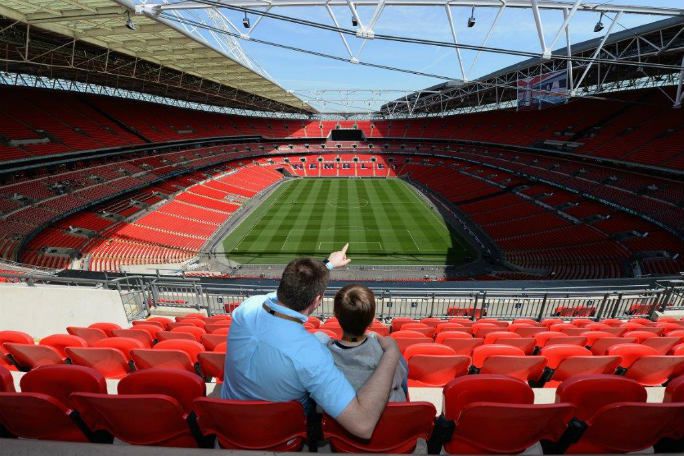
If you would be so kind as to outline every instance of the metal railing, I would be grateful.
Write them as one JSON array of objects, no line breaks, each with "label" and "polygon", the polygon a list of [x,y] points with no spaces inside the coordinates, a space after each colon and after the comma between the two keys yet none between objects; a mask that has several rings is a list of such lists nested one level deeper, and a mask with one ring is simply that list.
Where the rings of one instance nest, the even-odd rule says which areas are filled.
[{"label": "metal railing", "polygon": [[[502,319],[527,318],[538,319],[557,316],[569,319],[582,317],[595,319],[643,317],[654,318],[656,313],[667,309],[684,310],[684,280],[665,280],[644,284],[626,281],[620,284],[599,282],[580,285],[545,286],[543,282],[537,282],[525,289],[512,287],[506,288],[495,282],[490,285],[481,283],[474,287],[462,284],[449,288],[378,288],[370,284],[376,295],[376,314],[380,319],[389,320],[395,317],[410,317],[477,318],[485,316]],[[274,286],[254,286],[194,278],[179,278],[144,276],[127,276],[107,280],[29,275],[18,277],[13,274],[12,278],[30,285],[53,285],[98,288],[118,291],[127,316],[131,320],[148,316],[153,308],[177,308],[192,311],[203,311],[210,315],[229,313],[246,298],[274,291]],[[333,315],[333,297],[336,290],[331,289],[326,292],[323,303],[316,312],[317,316],[325,317]]]}]

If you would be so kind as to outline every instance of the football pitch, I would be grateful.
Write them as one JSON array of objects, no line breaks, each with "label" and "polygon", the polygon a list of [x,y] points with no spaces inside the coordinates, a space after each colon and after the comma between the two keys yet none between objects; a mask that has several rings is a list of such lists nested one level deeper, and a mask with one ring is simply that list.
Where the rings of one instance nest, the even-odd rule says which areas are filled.
[{"label": "football pitch", "polygon": [[439,213],[433,209],[407,184],[399,179],[327,179],[316,178],[290,180],[282,184],[223,240],[225,254],[229,259],[244,264],[284,264],[299,256],[310,256],[323,259],[327,254],[342,247],[348,241],[350,245],[347,255],[353,260],[352,264],[371,265],[403,264],[408,265],[433,265],[460,264],[473,257],[471,249],[460,236],[447,226]]}]

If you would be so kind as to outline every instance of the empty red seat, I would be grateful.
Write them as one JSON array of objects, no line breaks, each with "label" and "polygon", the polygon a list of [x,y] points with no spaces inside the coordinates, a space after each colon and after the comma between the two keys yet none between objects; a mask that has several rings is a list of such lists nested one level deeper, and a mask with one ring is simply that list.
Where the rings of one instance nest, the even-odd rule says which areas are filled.
[{"label": "empty red seat", "polygon": [[206,334],[206,332],[203,328],[194,326],[179,326],[181,327],[176,327],[170,330],[173,333],[188,333],[194,336],[195,339],[198,343],[200,340],[202,335]]},{"label": "empty red seat", "polygon": [[540,348],[545,347],[549,340],[555,338],[568,337],[567,335],[561,332],[555,331],[544,331],[534,334],[533,337],[535,338],[536,346]]},{"label": "empty red seat", "polygon": [[181,350],[187,353],[193,363],[197,363],[197,357],[200,352],[204,351],[204,346],[197,341],[181,340],[175,339],[177,340],[169,340],[160,342],[155,345],[154,349],[162,349]]},{"label": "empty red seat", "polygon": [[0,366],[0,392],[15,392],[15,389],[13,377],[10,371],[4,367]]},{"label": "empty red seat", "polygon": [[160,331],[157,335],[159,341],[162,341],[176,339],[181,339],[193,341],[197,341],[196,337],[192,334],[187,332]]},{"label": "empty red seat", "polygon": [[141,329],[112,329],[112,335],[116,337],[123,337],[137,340],[142,343],[145,348],[151,348],[154,342],[153,338],[147,330]]},{"label": "empty red seat", "polygon": [[14,331],[6,330],[4,331],[0,331],[0,354],[7,355],[7,350],[4,346],[5,342],[6,343],[35,344],[34,339],[28,334],[24,332],[18,331]]},{"label": "empty red seat", "polygon": [[621,370],[625,372],[625,376],[635,380],[645,386],[657,386],[661,385],[670,379],[684,373],[684,356],[668,356],[658,355],[654,348],[638,344],[621,344],[613,346],[609,350],[609,354],[620,356],[622,359],[620,365]]},{"label": "empty red seat", "polygon": [[548,387],[553,385],[547,383],[550,382],[556,384],[577,375],[600,374],[613,374],[620,363],[620,358],[617,356],[593,356],[590,350],[576,345],[551,345],[541,349],[541,355],[547,359],[547,365],[541,380],[541,384],[546,383]]},{"label": "empty red seat", "polygon": [[111,348],[119,350],[128,360],[132,360],[131,350],[136,349],[145,348],[145,345],[139,340],[126,337],[109,337],[109,338],[97,341],[94,345],[94,347],[101,348]]},{"label": "empty red seat", "polygon": [[684,403],[667,403],[659,404],[635,402],[621,402],[606,405],[598,410],[586,423],[588,427],[577,443],[570,446],[566,452],[572,454],[625,453],[644,450],[652,446],[663,438],[668,437],[676,437],[684,422]]},{"label": "empty red seat", "polygon": [[201,342],[207,351],[211,351],[220,343],[226,342],[226,335],[208,334],[203,334],[201,340]]},{"label": "empty red seat", "polygon": [[438,335],[441,333],[446,331],[463,332],[470,334],[470,328],[459,323],[448,322],[446,323],[441,323],[437,325],[435,334]]},{"label": "empty red seat", "polygon": [[562,344],[565,345],[574,345],[582,347],[587,346],[586,341],[587,343],[586,337],[582,336],[564,336],[560,337],[555,337],[548,339],[545,346],[556,345]]},{"label": "empty red seat", "polygon": [[215,435],[221,448],[234,449],[272,451],[299,451],[306,439],[307,431],[303,406],[298,401],[281,402],[244,401],[226,400],[207,398],[197,398],[194,403],[198,424],[202,433],[206,435]]},{"label": "empty red seat", "polygon": [[483,344],[484,340],[483,338],[474,338],[468,333],[465,338],[459,335],[464,333],[445,332],[437,334],[435,342],[441,344],[445,345],[454,350],[456,354],[460,355],[471,356],[474,348]]},{"label": "empty red seat", "polygon": [[684,402],[684,375],[683,375],[676,378],[669,382],[665,391],[663,402]]},{"label": "empty red seat", "polygon": [[444,345],[433,343],[428,343],[424,344],[417,344],[407,347],[404,352],[404,356],[408,363],[408,383],[410,387],[434,387],[443,386],[455,377],[467,374],[470,363],[470,357],[456,354],[454,350]]},{"label": "empty red seat", "polygon": [[502,338],[506,339],[519,338],[523,337],[516,333],[508,331],[495,331],[487,334],[484,338],[484,344],[490,344],[497,343],[497,340]]},{"label": "empty red seat", "polygon": [[133,372],[124,378],[118,383],[117,388],[118,394],[131,395],[139,394],[143,395],[148,394],[161,394],[169,396],[175,399],[181,406],[186,413],[190,413],[193,408],[193,401],[197,398],[206,396],[206,385],[200,377],[191,373],[182,370],[174,369],[155,368]]},{"label": "empty red seat", "polygon": [[[143,331],[148,333],[153,341],[158,340],[158,332],[165,330],[158,324],[137,324],[128,329],[139,331]],[[116,333],[115,333],[115,335],[121,335]]]},{"label": "empty red seat", "polygon": [[93,346],[93,344],[97,341],[108,337],[106,333],[103,330],[96,328],[78,327],[70,326],[66,328],[68,333],[72,335],[80,337],[86,341],[89,346]]},{"label": "empty red seat", "polygon": [[0,394],[0,426],[16,437],[31,439],[59,441],[88,442],[88,438],[71,417],[72,411],[58,400],[46,394],[25,392],[19,393],[6,392]]},{"label": "empty red seat", "polygon": [[198,355],[198,361],[201,373],[206,377],[214,378],[223,383],[225,370],[224,368],[225,364],[225,352],[203,352]]},{"label": "empty red seat", "polygon": [[89,325],[89,328],[95,328],[103,330],[107,335],[111,337],[114,336],[113,331],[121,328],[118,324],[107,322],[99,322]]},{"label": "empty red seat", "polygon": [[563,382],[556,390],[556,401],[576,405],[575,417],[586,422],[599,410],[606,405],[623,402],[640,402],[645,403],[647,399],[646,389],[635,381],[621,376],[611,375],[578,375]]},{"label": "empty red seat", "polygon": [[[219,322],[207,324],[204,329],[205,329],[206,333],[210,334],[214,333],[219,330],[225,331],[229,331],[230,325],[231,327],[231,322],[225,322],[219,321]],[[305,325],[315,329],[318,327],[310,323],[305,323]]]},{"label": "empty red seat", "polygon": [[480,375],[459,377],[449,382],[443,389],[445,416],[456,418],[466,406],[474,402],[486,402],[516,404],[534,404],[534,393],[527,383],[519,379],[502,375],[482,374]]},{"label": "empty red seat", "polygon": [[604,331],[586,331],[581,334],[586,338],[586,346],[591,347],[599,340],[603,338],[612,338],[617,337],[610,332]]},{"label": "empty red seat", "polygon": [[646,340],[652,338],[656,338],[659,336],[654,333],[649,331],[637,330],[632,330],[634,331],[629,331],[623,334],[626,337],[636,338],[636,343],[642,343]]},{"label": "empty red seat", "polygon": [[517,338],[501,338],[497,339],[496,344],[507,345],[519,348],[527,355],[532,355],[535,349],[535,339],[530,337],[528,338],[519,337]]},{"label": "empty red seat", "polygon": [[523,350],[519,348],[505,345],[492,344],[475,347],[473,351],[472,361],[473,369],[482,374],[499,374],[506,375],[526,381],[530,380],[535,381],[540,378],[544,369],[547,360],[542,356],[525,356]]},{"label": "empty red seat", "polygon": [[164,317],[150,317],[144,320],[133,321],[132,323],[133,325],[140,324],[157,324],[161,326],[165,330],[169,329],[169,326],[172,321],[168,318]]},{"label": "empty red seat", "polygon": [[195,367],[193,362],[185,351],[176,349],[134,349],[131,352],[134,363],[137,369],[151,369],[155,368],[174,369],[178,369],[185,370],[189,372],[195,372]]},{"label": "empty red seat", "polygon": [[420,323],[437,328],[439,325],[447,322],[447,320],[441,318],[433,317],[426,317],[428,318],[423,318],[419,320]]},{"label": "empty red seat", "polygon": [[197,447],[198,443],[192,432],[188,423],[188,415],[177,400],[169,396],[161,394],[136,394],[132,395],[124,394],[113,395],[84,393],[73,393],[72,399],[90,429],[94,431],[104,431],[129,444],[177,447]]},{"label": "empty red seat", "polygon": [[601,337],[603,338],[596,339],[590,347],[591,350],[594,355],[603,355],[607,354],[609,348],[615,345],[623,343],[633,343],[637,340],[635,338],[615,337]]},{"label": "empty red seat", "polygon": [[679,343],[679,337],[653,337],[644,339],[641,343],[644,345],[655,348],[660,355],[664,355],[668,354],[673,347]]},{"label": "empty red seat", "polygon": [[415,331],[420,333],[427,337],[431,338],[435,335],[436,328],[422,323],[417,323],[407,322],[401,326],[402,330],[406,330]]},{"label": "empty red seat", "polygon": [[50,365],[37,368],[25,374],[20,381],[20,385],[22,392],[46,394],[56,399],[67,407],[74,408],[69,395],[74,392],[107,393],[107,388],[104,376],[97,371],[89,367],[68,365]]},{"label": "empty red seat", "polygon": [[8,352],[16,364],[23,370],[29,370],[41,366],[64,363],[64,359],[55,348],[48,346],[30,344],[12,343],[5,343],[4,345]]},{"label": "empty red seat", "polygon": [[130,371],[129,359],[119,350],[114,348],[82,347],[70,347],[65,350],[73,365],[86,366],[94,369],[99,372],[106,378],[121,378],[127,375]]},{"label": "empty red seat", "polygon": [[325,414],[323,418],[323,427],[324,437],[329,440],[333,451],[349,453],[384,453],[393,454],[412,453],[415,449],[418,439],[426,440],[431,436],[436,411],[433,404],[426,402],[407,402],[405,403],[388,403],[380,418],[370,439],[366,440],[359,439],[348,432],[333,419]]},{"label": "empty red seat", "polygon": [[471,332],[475,337],[479,337],[484,338],[488,334],[492,332],[496,332],[501,331],[501,326],[491,322],[481,322],[477,321],[471,328]]},{"label": "empty red seat", "polygon": [[400,330],[403,324],[410,322],[419,323],[419,320],[407,317],[395,317],[392,319],[391,328],[391,332],[396,332]]},{"label": "empty red seat", "polygon": [[547,332],[546,328],[541,326],[533,327],[525,327],[521,326],[514,329],[511,329],[511,331],[515,332],[523,337],[535,337],[535,335],[543,332]]},{"label": "empty red seat", "polygon": [[87,347],[88,343],[82,338],[77,336],[65,334],[55,334],[46,337],[40,340],[39,344],[52,347],[59,353],[62,358],[66,358],[65,347]]}]

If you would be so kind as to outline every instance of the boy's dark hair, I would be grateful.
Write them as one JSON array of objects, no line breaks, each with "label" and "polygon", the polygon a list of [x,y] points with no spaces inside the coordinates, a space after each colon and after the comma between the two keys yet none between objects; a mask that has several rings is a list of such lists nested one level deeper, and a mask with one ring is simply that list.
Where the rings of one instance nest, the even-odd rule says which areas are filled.
[{"label": "boy's dark hair", "polygon": [[322,295],[326,290],[329,278],[329,271],[323,262],[308,258],[299,258],[290,262],[286,267],[283,273],[277,292],[278,301],[290,309],[300,312],[310,306],[316,296]]},{"label": "boy's dark hair", "polygon": [[351,284],[344,287],[338,291],[334,299],[334,313],[338,320],[344,332],[352,336],[359,336],[363,335],[372,322],[375,316],[375,300],[373,292],[368,288],[359,284]]}]

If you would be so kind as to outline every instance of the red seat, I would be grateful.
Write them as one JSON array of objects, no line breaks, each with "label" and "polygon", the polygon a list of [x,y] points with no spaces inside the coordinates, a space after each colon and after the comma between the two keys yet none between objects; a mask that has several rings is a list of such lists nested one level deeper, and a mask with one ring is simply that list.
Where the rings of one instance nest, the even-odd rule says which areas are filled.
[{"label": "red seat", "polygon": [[457,355],[471,356],[474,348],[483,344],[484,339],[480,338],[474,338],[468,334],[467,337],[462,337],[458,334],[464,334],[462,333],[445,332],[437,334],[436,340],[435,342],[447,346],[456,352]]},{"label": "red seat", "polygon": [[204,351],[204,346],[197,341],[181,340],[169,340],[163,341],[155,345],[154,349],[163,349],[180,350],[185,352],[190,358],[193,363],[197,363],[197,357],[199,353]]},{"label": "red seat", "polygon": [[205,377],[216,378],[218,382],[223,382],[225,370],[225,353],[215,352],[203,352],[198,355],[198,359],[200,370]]},{"label": "red seat", "polygon": [[109,337],[109,338],[97,341],[94,345],[94,347],[101,348],[111,348],[119,350],[128,360],[132,360],[131,351],[134,349],[145,348],[145,345],[139,340],[126,337]]},{"label": "red seat", "polygon": [[456,354],[454,350],[444,345],[433,343],[427,343],[423,344],[417,344],[407,347],[404,352],[404,356],[408,363],[408,385],[411,387],[436,387],[443,386],[455,377],[467,374],[470,363],[470,357]]},{"label": "red seat", "polygon": [[515,332],[523,337],[535,337],[535,335],[543,332],[547,332],[547,328],[539,326],[535,327],[525,327],[519,326],[521,327],[515,327],[515,329],[511,329],[511,331]]},{"label": "red seat", "polygon": [[527,383],[519,379],[502,375],[482,374],[480,375],[459,377],[449,382],[443,389],[445,416],[450,419],[454,419],[458,417],[463,409],[471,403],[484,401],[488,402],[512,404],[534,404],[534,393]]},{"label": "red seat", "polygon": [[56,364],[63,364],[64,360],[58,351],[52,347],[32,344],[10,343],[3,344],[14,361],[22,370],[29,370],[41,366]]},{"label": "red seat", "polygon": [[587,422],[588,426],[578,442],[570,446],[566,453],[575,454],[620,453],[634,452],[644,450],[652,446],[664,437],[677,436],[684,422],[684,403],[666,403],[660,404],[633,402],[621,402],[607,405],[598,410]]},{"label": "red seat", "polygon": [[645,403],[647,399],[646,389],[635,381],[621,376],[611,375],[580,375],[564,381],[556,390],[556,402],[570,403],[576,406],[575,417],[586,422],[599,410],[606,405],[621,402],[640,402]]},{"label": "red seat", "polygon": [[407,330],[414,331],[418,332],[422,334],[426,337],[432,338],[434,336],[436,329],[435,327],[420,323],[407,322],[401,326],[402,330]]},{"label": "red seat", "polygon": [[586,346],[591,347],[599,340],[603,338],[612,338],[617,337],[609,332],[605,331],[586,331],[581,334],[586,338]]},{"label": "red seat", "polygon": [[518,318],[513,320],[512,325],[509,326],[520,324],[521,325],[527,325],[539,327],[541,326],[541,323],[536,320],[527,318]]},{"label": "red seat", "polygon": [[222,353],[226,353],[227,351],[227,342],[222,342],[218,344],[217,344],[212,351],[213,352]]},{"label": "red seat", "polygon": [[609,348],[615,345],[625,343],[634,343],[636,339],[632,338],[616,337],[605,337],[596,339],[590,348],[592,353],[595,355],[603,355],[607,354]]},{"label": "red seat", "polygon": [[529,355],[533,354],[535,347],[535,342],[534,338],[525,338],[520,337],[516,338],[501,338],[497,339],[496,344],[507,345],[519,348],[523,351],[525,355]]},{"label": "red seat", "polygon": [[[159,324],[164,330],[168,330],[169,326],[172,321],[168,318],[164,317],[151,317],[144,320],[137,320],[141,323],[138,324],[149,324],[147,323],[155,324]],[[136,325],[136,321],[132,321],[133,325]]]},{"label": "red seat", "polygon": [[508,331],[495,331],[487,334],[484,338],[484,344],[493,344],[497,343],[497,340],[502,338],[506,339],[519,338],[523,337],[516,333]]},{"label": "red seat", "polygon": [[426,402],[407,402],[405,403],[388,403],[376,426],[371,438],[367,440],[359,439],[348,432],[333,419],[325,414],[323,418],[323,427],[324,437],[329,440],[333,451],[348,453],[384,453],[393,454],[412,453],[415,449],[418,439],[426,440],[431,436],[436,411],[433,404]]},{"label": "red seat", "polygon": [[198,343],[200,340],[202,335],[207,333],[203,328],[194,326],[179,326],[181,327],[176,327],[170,330],[173,333],[188,333],[194,336],[195,339]]},{"label": "red seat", "polygon": [[658,355],[654,348],[638,344],[621,344],[613,346],[609,350],[609,354],[620,356],[622,359],[620,366],[621,370],[626,371],[626,377],[633,379],[645,386],[660,386],[669,379],[677,376],[684,372],[684,356],[666,356]]},{"label": "red seat", "polygon": [[12,331],[7,330],[3,331],[0,331],[0,354],[5,355],[7,354],[7,350],[4,346],[5,343],[35,344],[34,339],[28,334],[24,332],[18,331]]},{"label": "red seat", "polygon": [[177,327],[188,326],[192,326],[200,328],[204,328],[206,326],[206,322],[201,319],[197,318],[185,318],[179,319],[177,318],[175,323],[171,322],[169,325],[169,329],[173,329]]},{"label": "red seat", "polygon": [[580,318],[575,318],[571,323],[576,326],[579,327],[585,327],[590,324],[595,323],[595,321],[590,319]]},{"label": "red seat", "polygon": [[486,402],[474,402],[463,408],[459,416],[455,417],[456,424],[451,440],[444,445],[446,452],[452,454],[515,453],[521,453],[541,440],[558,441],[565,431],[575,408],[570,404],[548,404],[540,405],[506,404]]},{"label": "red seat", "polygon": [[438,336],[441,333],[447,331],[458,332],[462,332],[466,333],[470,335],[470,328],[459,323],[448,322],[446,323],[441,323],[437,325],[435,334]]},{"label": "red seat", "polygon": [[321,324],[321,320],[318,318],[314,316],[309,316],[306,322],[312,324],[315,328],[319,328]]},{"label": "red seat", "polygon": [[[230,328],[230,326],[225,326],[214,330],[211,334],[218,335],[222,335],[226,336],[229,332]],[[319,329],[320,332],[323,329]]]},{"label": "red seat", "polygon": [[654,348],[635,343],[624,343],[611,346],[608,350],[608,355],[616,355],[621,357],[620,367],[624,370],[629,369],[636,360],[644,356],[648,356],[657,355],[657,352]]},{"label": "red seat", "polygon": [[95,328],[103,330],[106,334],[110,337],[114,336],[113,331],[121,328],[118,324],[106,322],[99,322],[89,325],[89,328]]},{"label": "red seat", "polygon": [[[149,334],[152,340],[154,341],[158,339],[158,333],[164,330],[160,325],[156,324],[142,324],[142,323],[133,326],[129,329],[139,331],[143,331]],[[118,334],[115,333],[115,335],[120,335]]]},{"label": "red seat", "polygon": [[494,323],[490,322],[486,322],[482,323],[478,321],[471,327],[471,332],[475,337],[479,337],[484,338],[488,334],[492,332],[496,332],[501,331],[501,327]]},{"label": "red seat", "polygon": [[637,343],[642,343],[646,340],[652,338],[656,338],[659,336],[652,332],[640,330],[630,331],[625,333],[624,336],[627,337],[635,338]]},{"label": "red seat", "polygon": [[221,343],[226,342],[226,336],[224,335],[210,334],[206,334],[201,337],[201,342],[207,351],[212,351],[217,345]]},{"label": "red seat", "polygon": [[145,348],[151,348],[153,344],[153,338],[148,331],[141,329],[114,329],[111,334],[116,337],[122,337],[129,338],[137,340],[142,343]]},{"label": "red seat", "polygon": [[194,406],[201,432],[206,435],[216,435],[218,442],[222,448],[251,450],[274,451],[280,452],[287,451],[300,451],[307,435],[307,431],[303,406],[298,401],[281,402],[244,401],[226,400],[207,398],[195,399]]},{"label": "red seat", "polygon": [[97,341],[108,337],[106,333],[103,330],[95,328],[77,327],[70,326],[66,328],[68,333],[75,336],[79,337],[83,339],[91,346]]},{"label": "red seat", "polygon": [[545,345],[546,346],[562,344],[565,345],[574,345],[582,347],[586,346],[586,337],[582,336],[564,336],[560,337],[555,337],[548,339]]},{"label": "red seat", "polygon": [[194,364],[186,352],[178,349],[135,349],[131,351],[133,360],[137,369],[151,369],[155,368],[176,369],[184,370],[190,372],[196,372]]},{"label": "red seat", "polygon": [[20,385],[22,392],[47,394],[68,407],[74,408],[69,395],[74,392],[107,393],[107,386],[104,376],[97,371],[89,367],[68,365],[49,365],[34,369],[23,376],[20,381]]},{"label": "red seat", "polygon": [[119,350],[112,348],[84,347],[70,347],[65,350],[73,365],[86,366],[94,369],[99,372],[106,378],[112,378],[116,379],[125,377],[130,370],[129,361],[125,355]]},{"label": "red seat", "polygon": [[161,394],[124,395],[124,394],[113,395],[82,393],[73,393],[72,399],[90,429],[94,431],[104,431],[127,443],[137,445],[147,445],[175,447],[198,447],[197,442],[191,431],[187,421],[188,417],[180,403],[175,399],[169,396]]},{"label": "red seat", "polygon": [[[541,355],[547,359],[547,365],[540,383],[547,383],[547,386],[555,386],[558,382],[562,382],[571,377],[578,375],[601,374],[613,374],[620,363],[620,358],[617,356],[592,356],[591,351],[583,347],[572,345],[551,345],[541,349]],[[553,384],[548,384],[548,382],[553,382]]]},{"label": "red seat", "polygon": [[683,375],[676,378],[669,382],[665,391],[663,402],[684,402],[684,375]]},{"label": "red seat", "polygon": [[193,334],[184,332],[160,331],[157,336],[159,341],[162,341],[176,339],[180,339],[193,341],[197,341],[196,337]]},{"label": "red seat", "polygon": [[157,368],[138,371],[131,373],[119,382],[117,388],[118,394],[131,395],[161,394],[169,396],[175,399],[181,406],[186,413],[190,413],[193,408],[193,401],[197,398],[206,396],[206,386],[203,380],[198,376],[185,371],[174,369],[169,369]]},{"label": "red seat", "polygon": [[441,318],[433,317],[429,317],[427,318],[421,318],[419,322],[426,325],[436,328],[441,324],[445,323],[448,321],[446,320]]},{"label": "red seat", "polygon": [[655,348],[660,355],[664,355],[668,354],[673,347],[679,343],[679,337],[653,337],[645,339],[641,342],[642,344],[650,347]]},{"label": "red seat", "polygon": [[419,323],[419,320],[407,317],[396,317],[392,319],[391,328],[391,332],[396,332],[400,330],[403,324],[410,322],[417,323]]},{"label": "red seat", "polygon": [[561,332],[555,331],[544,331],[534,334],[533,337],[535,338],[536,346],[540,348],[545,347],[549,340],[555,338],[568,337],[567,335]]},{"label": "red seat", "polygon": [[15,392],[15,389],[13,377],[10,371],[4,367],[0,366],[0,392]]},{"label": "red seat", "polygon": [[384,336],[388,336],[390,333],[390,328],[387,326],[383,324],[378,322],[375,322],[371,324],[372,325],[368,328],[370,332],[371,331],[376,333],[384,337]]},{"label": "red seat", "polygon": [[538,380],[542,373],[546,363],[546,359],[541,356],[525,356],[523,350],[519,348],[505,345],[493,344],[477,346],[473,351],[472,366],[482,374],[499,374],[506,375],[526,381],[532,380],[534,381]]},{"label": "red seat", "polygon": [[40,345],[49,346],[55,349],[59,353],[62,358],[66,358],[65,347],[87,347],[88,343],[83,338],[76,336],[65,334],[54,334],[41,339],[39,343]]},{"label": "red seat", "polygon": [[72,412],[69,408],[54,398],[46,394],[25,392],[19,393],[6,392],[0,394],[0,426],[7,430],[11,434],[20,438],[59,441],[88,442],[88,438],[70,416]]},{"label": "red seat", "polygon": [[[207,324],[204,329],[205,329],[206,333],[210,334],[214,333],[219,330],[224,331],[229,331],[230,325],[231,327],[231,322],[217,322],[215,323]],[[305,323],[305,325],[309,325],[313,328],[318,328],[310,323]]]},{"label": "red seat", "polygon": [[493,318],[481,318],[477,320],[477,323],[481,323],[492,324],[500,328],[508,328],[509,324],[507,321],[500,320]]}]

